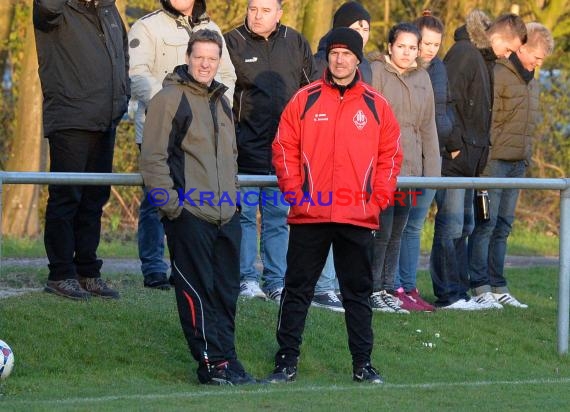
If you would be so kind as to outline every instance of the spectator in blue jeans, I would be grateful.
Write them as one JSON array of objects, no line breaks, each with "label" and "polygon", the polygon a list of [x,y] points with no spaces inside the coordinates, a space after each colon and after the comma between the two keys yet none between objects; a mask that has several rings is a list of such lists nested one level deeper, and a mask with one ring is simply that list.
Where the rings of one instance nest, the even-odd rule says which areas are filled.
[{"label": "spectator in blue jeans", "polygon": [[[524,177],[531,157],[532,142],[539,117],[539,85],[535,77],[535,70],[541,66],[545,58],[552,53],[554,43],[549,29],[538,23],[528,23],[527,28],[527,42],[508,58],[499,60],[494,70],[494,100],[490,155],[482,176],[491,177]],[[490,220],[476,220],[474,230],[469,240],[469,267],[470,285],[475,296],[493,298],[497,304],[527,309],[527,305],[517,300],[509,291],[504,273],[504,264],[507,246],[507,240],[512,228],[519,189],[489,189]]]},{"label": "spectator in blue jeans", "polygon": [[[454,35],[455,42],[444,58],[448,74],[450,93],[455,107],[453,135],[456,146],[446,146],[443,153],[442,176],[478,177],[486,162],[489,146],[492,103],[492,69],[498,57],[509,57],[511,51],[519,49],[526,39],[526,27],[519,16],[512,14],[503,15],[492,22],[482,11],[475,10],[467,16],[465,25],[457,29]],[[430,270],[437,307],[454,310],[480,310],[500,307],[494,299],[481,298],[471,299],[467,293],[469,286],[467,270],[467,239],[474,227],[473,204],[473,189],[444,189],[438,190],[435,197],[438,209],[436,214],[434,236],[430,261]]]},{"label": "spectator in blue jeans", "polygon": [[[421,37],[419,29],[411,23],[400,23],[391,28],[388,37],[388,55],[381,56],[380,60],[372,63],[372,85],[383,94],[390,103],[401,127],[401,141],[404,156],[400,176],[424,176],[439,177],[441,172],[440,152],[435,121],[435,104],[433,91],[428,73],[419,64],[418,56]],[[373,310],[391,313],[410,313],[402,307],[403,301],[398,298],[395,286],[395,281],[400,253],[401,236],[407,221],[409,212],[415,198],[415,190],[401,190],[396,193],[394,204],[380,213],[380,228],[376,232],[374,242],[374,257],[372,266],[374,289],[369,301]]]},{"label": "spectator in blue jeans", "polygon": [[[338,293],[339,286],[335,270],[332,247],[327,257],[326,263],[320,278],[315,287],[315,293],[312,302],[313,306],[323,308],[342,313],[344,309]],[[348,1],[340,6],[335,13],[333,17],[333,28],[346,27],[356,30],[360,34],[363,39],[363,49],[369,40],[371,18],[369,12],[359,3],[355,1]],[[318,50],[314,57],[320,72],[323,72],[327,66],[327,49],[329,32],[319,40]],[[372,75],[369,61],[363,57],[362,61],[357,65],[362,79],[365,83],[370,84],[372,79]]]},{"label": "spectator in blue jeans", "polygon": [[[420,255],[420,244],[421,234],[427,214],[434,198],[435,190],[423,188],[417,190],[414,203],[411,207],[406,225],[402,234],[399,267],[395,281],[395,289],[404,309],[411,311],[433,311],[434,307],[422,298],[416,286],[417,267]],[[443,23],[427,9],[414,23],[420,31],[422,38],[419,46],[421,59],[425,64],[433,87],[435,104],[435,122],[441,151],[445,145],[452,132],[452,116],[449,105],[447,70],[437,55],[441,45],[444,28]]]},{"label": "spectator in blue jeans", "polygon": [[[233,109],[236,127],[236,135],[238,147],[238,170],[239,174],[270,175],[275,173],[272,163],[271,145],[275,137],[281,114],[288,101],[300,88],[319,77],[309,44],[301,34],[279,22],[283,13],[281,0],[249,0],[245,23],[224,34],[228,49],[237,77],[235,88]],[[277,188],[263,187],[241,187],[241,211],[242,237],[240,257],[240,270],[241,276],[240,295],[247,298],[260,297],[279,302],[286,269],[286,255],[288,240],[287,218],[289,207]],[[258,284],[260,276],[256,263],[258,252],[258,236],[257,215],[258,209],[261,217],[259,251],[263,267],[261,277],[262,285]]]},{"label": "spectator in blue jeans", "polygon": [[[189,1],[181,1],[161,0],[162,8],[144,16],[133,24],[128,34],[129,40],[130,74],[133,98],[139,102],[135,118],[135,136],[137,144],[141,146],[147,105],[151,98],[161,89],[164,78],[176,66],[184,63],[186,47],[191,33],[204,29],[215,30],[221,34],[219,27],[208,17],[205,0]],[[149,201],[147,191],[143,189],[143,198],[140,204],[138,226],[138,248],[144,287],[166,290],[171,289],[167,278],[168,265],[164,260],[164,230],[157,213],[157,207]],[[224,43],[220,66],[216,79],[228,88],[225,94],[231,103],[233,99],[233,92],[235,80],[235,72]]]}]

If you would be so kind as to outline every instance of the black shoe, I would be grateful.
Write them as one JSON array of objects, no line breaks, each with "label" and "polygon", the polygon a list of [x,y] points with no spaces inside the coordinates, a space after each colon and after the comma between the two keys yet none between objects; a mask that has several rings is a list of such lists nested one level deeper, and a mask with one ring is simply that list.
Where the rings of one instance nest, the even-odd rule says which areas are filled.
[{"label": "black shoe", "polygon": [[229,360],[228,371],[230,375],[230,378],[234,385],[239,385],[256,384],[260,382],[254,378],[248,373],[245,370],[243,366],[239,360],[235,359],[235,360]]},{"label": "black shoe", "polygon": [[370,363],[367,363],[362,366],[354,368],[353,373],[353,380],[357,382],[365,382],[377,384],[384,384],[383,378],[379,374],[377,370],[373,367],[372,367]]},{"label": "black shoe", "polygon": [[152,273],[144,276],[144,287],[155,289],[164,290],[170,290],[170,284],[165,273]]},{"label": "black shoe", "polygon": [[297,370],[297,366],[287,366],[277,365],[274,370],[265,380],[269,383],[287,383],[292,382],[296,380]]},{"label": "black shoe", "polygon": [[230,374],[228,368],[228,362],[223,362],[216,365],[207,365],[203,363],[200,364],[197,371],[198,379],[201,384],[221,386],[222,385],[233,385],[230,378]]}]

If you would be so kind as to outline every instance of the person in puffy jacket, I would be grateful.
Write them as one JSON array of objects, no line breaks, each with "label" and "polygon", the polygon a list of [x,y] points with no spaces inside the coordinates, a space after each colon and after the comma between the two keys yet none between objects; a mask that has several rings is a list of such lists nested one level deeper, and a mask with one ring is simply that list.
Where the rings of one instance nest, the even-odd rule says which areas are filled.
[{"label": "person in puffy jacket", "polygon": [[[493,104],[493,68],[498,57],[507,57],[526,41],[526,28],[520,16],[510,14],[502,15],[492,22],[481,10],[474,10],[466,17],[466,24],[458,28],[454,35],[455,43],[449,50],[444,59],[448,74],[450,93],[454,110],[454,122],[452,137],[442,154],[442,176],[478,177],[487,160],[490,138],[491,115]],[[474,191],[470,189],[438,189],[435,198],[438,209],[436,213],[433,244],[430,259],[430,270],[437,307],[454,310],[476,310],[498,308],[497,302],[487,294],[472,300],[468,294],[469,284],[467,266],[467,242],[474,226]]]},{"label": "person in puffy jacket", "polygon": [[368,299],[372,291],[371,259],[373,232],[378,229],[380,211],[386,208],[392,201],[402,158],[400,147],[400,128],[389,104],[376,90],[361,81],[357,66],[362,57],[362,37],[352,28],[336,28],[329,35],[328,54],[329,67],[323,78],[306,86],[294,95],[284,110],[273,146],[273,159],[280,189],[291,206],[288,221],[290,229],[285,286],[281,296],[277,330],[278,351],[275,356],[275,368],[268,378],[268,382],[281,383],[295,380],[304,324],[316,284],[332,244],[336,269],[343,300],[350,352],[352,356],[353,379],[358,382],[383,383],[382,379],[371,364],[373,337],[371,324],[372,313]]},{"label": "person in puffy jacket", "polygon": [[[372,85],[384,95],[391,105],[400,125],[402,150],[404,155],[400,176],[418,176],[439,177],[441,172],[441,161],[435,119],[434,93],[428,73],[418,62],[419,47],[421,36],[417,27],[410,23],[399,23],[390,29],[388,37],[388,53],[379,60],[372,63]],[[398,191],[399,198],[380,215],[380,230],[376,232],[374,243],[373,275],[374,283],[374,292],[371,296],[371,305],[374,310],[392,313],[408,313],[415,303],[404,293],[395,289],[395,280],[400,252],[401,236],[407,221],[409,212],[417,198],[415,189]],[[417,310],[428,309],[418,307]]]},{"label": "person in puffy jacket", "polygon": [[[34,0],[33,5],[33,21],[43,97],[43,132],[49,143],[50,172],[110,173],[112,169],[116,128],[126,111],[130,93],[128,71],[127,34],[114,0]],[[110,186],[90,186],[50,185],[45,218],[44,242],[49,263],[49,273],[45,291],[73,299],[86,299],[93,295],[105,298],[119,298],[119,293],[108,286],[101,278],[102,260],[97,257],[103,208],[110,195]]]},{"label": "person in puffy jacket", "polygon": [[[190,35],[197,30],[206,29],[215,30],[221,34],[219,27],[211,20],[208,14],[205,0],[161,0],[162,8],[144,16],[135,22],[129,31],[130,74],[133,99],[137,101],[137,108],[135,116],[135,133],[136,143],[141,146],[146,109],[149,101],[162,87],[162,83],[166,75],[179,65],[184,64],[187,45]],[[168,266],[164,260],[164,231],[158,217],[156,207],[151,204],[145,192],[139,210],[138,230],[137,234],[139,256],[144,287],[167,290],[171,287],[166,276]],[[232,103],[235,80],[235,72],[224,43],[220,66],[215,79],[227,87],[226,95]]]},{"label": "person in puffy jacket", "polygon": [[[417,287],[416,280],[418,263],[420,255],[420,239],[425,220],[435,195],[435,189],[418,188],[415,202],[410,211],[402,236],[398,271],[395,281],[395,288],[399,299],[405,303],[405,309],[413,311],[433,311],[434,307],[422,298]],[[426,10],[422,16],[413,22],[420,29],[421,39],[419,49],[419,55],[429,75],[434,93],[435,107],[435,121],[440,147],[440,151],[444,149],[446,142],[450,137],[453,125],[453,117],[449,101],[447,70],[438,55],[444,31],[444,26],[440,19],[432,15],[430,10]]]}]

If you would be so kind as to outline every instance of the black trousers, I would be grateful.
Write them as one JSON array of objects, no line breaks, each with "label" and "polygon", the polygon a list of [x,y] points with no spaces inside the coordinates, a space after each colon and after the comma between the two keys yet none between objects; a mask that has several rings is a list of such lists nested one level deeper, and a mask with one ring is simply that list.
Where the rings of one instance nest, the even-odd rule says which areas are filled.
[{"label": "black trousers", "polygon": [[279,347],[275,360],[276,365],[285,366],[296,365],[299,354],[307,313],[313,297],[315,286],[326,260],[331,244],[333,248],[334,262],[342,295],[349,346],[354,367],[370,361],[373,344],[372,313],[369,302],[369,297],[372,292],[372,275],[371,268],[373,231],[366,228],[345,224],[328,223],[324,224],[291,224],[287,257],[287,270],[285,276],[285,286],[281,298],[276,337]]},{"label": "black trousers", "polygon": [[[110,195],[110,186],[91,186],[50,185],[45,219],[44,243],[49,263],[49,280],[61,280],[74,277],[78,275],[86,277],[99,277],[102,264],[96,253],[100,239],[102,210]],[[59,172],[110,173],[112,168],[115,138],[115,128],[106,132],[94,132],[79,130],[63,130],[48,136],[50,153],[50,172]]]},{"label": "black trousers", "polygon": [[166,218],[162,219],[167,237],[167,242],[171,259],[172,275],[174,279],[177,305],[182,329],[191,353],[195,360],[207,364],[216,364],[222,361],[233,361],[237,359],[234,335],[236,306],[240,288],[239,260],[241,237],[241,227],[237,212],[229,222],[221,226],[209,223],[196,217],[184,209],[179,217],[171,221]]}]

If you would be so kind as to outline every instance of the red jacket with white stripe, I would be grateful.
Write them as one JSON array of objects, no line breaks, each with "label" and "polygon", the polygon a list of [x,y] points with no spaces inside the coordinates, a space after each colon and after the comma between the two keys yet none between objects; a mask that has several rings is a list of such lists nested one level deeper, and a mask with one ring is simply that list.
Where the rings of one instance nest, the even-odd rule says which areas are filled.
[{"label": "red jacket with white stripe", "polygon": [[323,78],[300,89],[287,105],[281,117],[277,134],[272,145],[274,166],[277,174],[279,187],[291,205],[288,220],[289,224],[324,223],[341,223],[377,229],[379,225],[379,213],[392,202],[402,158],[399,141],[400,127],[388,103],[382,95],[359,79],[341,94],[341,90],[326,79],[326,73]]}]

